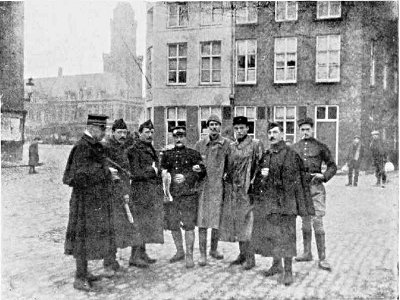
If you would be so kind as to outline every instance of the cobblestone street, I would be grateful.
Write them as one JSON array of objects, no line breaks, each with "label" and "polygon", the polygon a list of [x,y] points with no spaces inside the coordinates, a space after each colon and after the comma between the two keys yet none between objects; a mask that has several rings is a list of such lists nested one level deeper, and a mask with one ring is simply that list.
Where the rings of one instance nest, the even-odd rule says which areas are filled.
[{"label": "cobblestone street", "polygon": [[[220,243],[220,249],[226,257],[220,261],[208,258],[209,266],[187,270],[183,262],[169,265],[168,260],[175,250],[170,233],[165,232],[165,245],[148,245],[148,254],[159,260],[147,270],[128,268],[129,248],[118,252],[118,258],[125,269],[121,275],[112,279],[104,279],[95,283],[97,292],[86,293],[72,288],[75,269],[75,259],[63,254],[64,239],[68,216],[68,208],[71,189],[60,181],[71,146],[59,146],[39,145],[41,161],[45,164],[37,169],[40,174],[28,175],[28,168],[12,168],[2,169],[2,299],[215,299],[396,299],[398,294],[398,172],[389,174],[390,181],[385,189],[373,187],[376,178],[372,175],[361,175],[358,187],[345,187],[347,176],[335,176],[327,186],[327,214],[324,220],[326,232],[327,256],[334,269],[328,272],[318,269],[316,245],[313,237],[313,262],[293,263],[294,285],[286,287],[278,283],[278,275],[267,279],[260,273],[271,266],[272,259],[256,255],[256,267],[249,271],[242,271],[240,267],[229,267],[229,262],[237,257],[238,244]],[[96,274],[102,274],[102,261],[90,261],[89,268]],[[301,223],[298,218],[297,235],[298,253],[302,252]],[[199,257],[196,229],[195,260]]]}]

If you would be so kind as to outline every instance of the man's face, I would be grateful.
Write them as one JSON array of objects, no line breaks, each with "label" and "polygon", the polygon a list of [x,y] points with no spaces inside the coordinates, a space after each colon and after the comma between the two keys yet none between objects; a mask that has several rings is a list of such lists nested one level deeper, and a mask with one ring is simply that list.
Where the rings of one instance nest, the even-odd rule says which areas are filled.
[{"label": "man's face", "polygon": [[126,140],[128,131],[126,130],[128,129],[115,129],[112,133],[113,136],[115,140],[121,144],[124,144]]},{"label": "man's face", "polygon": [[302,138],[304,139],[308,139],[312,137],[313,135],[313,127],[309,124],[304,124],[300,126],[300,130]]},{"label": "man's face", "polygon": [[186,144],[187,140],[185,135],[174,135],[173,133],[173,136],[175,147],[184,147]]},{"label": "man's face", "polygon": [[104,138],[106,130],[106,127],[104,126],[97,126],[93,125],[91,126],[90,127],[90,132],[93,137],[96,141],[100,141]]},{"label": "man's face", "polygon": [[210,121],[208,125],[209,131],[209,135],[214,136],[218,135],[220,132],[221,128],[221,124],[217,122],[213,121]]},{"label": "man's face", "polygon": [[248,132],[249,128],[247,125],[243,124],[238,124],[233,126],[234,131],[235,139],[240,139],[246,136]]},{"label": "man's face", "polygon": [[144,128],[143,127],[143,131],[139,134],[140,141],[141,140],[147,143],[152,143],[153,139],[154,129]]},{"label": "man's face", "polygon": [[283,136],[281,131],[279,127],[273,127],[275,128],[271,128],[268,132],[268,138],[271,144],[276,144],[282,140]]}]

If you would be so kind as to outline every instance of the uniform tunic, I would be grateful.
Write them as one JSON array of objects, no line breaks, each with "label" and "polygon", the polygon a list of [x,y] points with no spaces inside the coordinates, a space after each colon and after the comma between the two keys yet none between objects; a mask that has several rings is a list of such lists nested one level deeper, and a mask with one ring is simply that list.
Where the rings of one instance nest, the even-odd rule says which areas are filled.
[{"label": "uniform tunic", "polygon": [[227,167],[230,141],[220,136],[214,141],[210,140],[209,135],[196,144],[196,149],[201,155],[207,169],[207,176],[204,180],[201,188],[201,192],[199,200],[198,219],[198,226],[202,228],[211,228],[218,229],[220,224],[220,220],[224,186],[223,177]]},{"label": "uniform tunic", "polygon": [[263,151],[263,146],[261,142],[257,140],[253,140],[249,135],[240,143],[237,141],[230,143],[230,153],[228,163],[228,172],[227,174],[222,209],[220,229],[220,240],[229,242],[242,241],[250,241],[253,225],[253,218],[251,198],[249,194],[249,190],[253,179],[258,162],[262,155]]},{"label": "uniform tunic", "polygon": [[321,173],[321,167],[323,162],[325,163],[327,168],[323,175],[324,177],[322,181],[327,183],[336,173],[337,167],[327,146],[314,138],[300,140],[299,142],[293,145],[293,149],[299,154],[303,161],[305,169],[305,175],[306,181],[310,186],[311,195],[313,200],[316,216],[323,217],[326,212],[326,195],[324,186],[322,182],[313,178],[312,173]]}]

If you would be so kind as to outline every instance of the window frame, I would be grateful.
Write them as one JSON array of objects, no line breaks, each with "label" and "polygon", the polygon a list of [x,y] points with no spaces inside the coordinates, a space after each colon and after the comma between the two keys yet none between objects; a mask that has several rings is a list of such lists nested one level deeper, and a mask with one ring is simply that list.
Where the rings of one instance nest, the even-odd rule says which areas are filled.
[{"label": "window frame", "polygon": [[[167,85],[175,86],[180,85],[182,86],[187,84],[187,66],[188,58],[187,54],[188,48],[186,41],[181,43],[173,43],[167,44]],[[185,58],[186,60],[186,70],[185,68],[186,75],[185,82],[180,83],[179,80],[179,72],[184,70],[179,70],[179,59],[181,58]],[[169,63],[171,58],[176,58],[176,82],[170,82],[169,79],[170,69]],[[179,56],[179,45],[185,45],[186,47],[186,56]],[[169,56],[170,45],[171,46],[176,46],[176,56]]]},{"label": "window frame", "polygon": [[[235,41],[235,61],[236,59],[235,66],[235,84],[240,85],[252,85],[257,84],[257,53],[258,47],[257,39],[239,39]],[[239,71],[238,63],[239,65],[238,56],[238,42],[242,42],[245,41],[246,43],[245,65],[245,81],[238,81],[238,69]],[[255,41],[255,68],[254,66],[255,77],[254,81],[249,81],[248,78],[248,71],[249,69],[247,65],[248,65],[248,42],[251,41]]]},{"label": "window frame", "polygon": [[[189,26],[189,7],[188,2],[170,2],[168,3],[167,4],[167,28],[184,28]],[[183,25],[179,24],[180,14],[180,7],[183,7],[186,6],[187,19],[187,23]],[[176,21],[177,25],[172,25],[170,24],[171,20],[171,16],[170,9],[173,5],[176,5],[176,16],[177,20]]]},{"label": "window frame", "polygon": [[[317,11],[316,16],[317,14],[317,19],[321,20],[328,19],[336,19],[341,18],[341,13],[342,5],[341,1],[317,1],[317,8],[316,6]],[[326,3],[328,4],[328,12],[326,16],[320,16],[319,13],[319,6],[325,3]],[[338,15],[331,15],[331,6],[332,2],[338,2],[339,4],[339,11]]]},{"label": "window frame", "polygon": [[[202,133],[202,121],[207,121],[207,119],[202,119],[202,110],[204,109],[208,109],[209,111],[209,116],[213,113],[212,111],[213,109],[217,109],[219,110],[219,114],[217,114],[220,118],[222,121],[222,108],[219,106],[199,106],[198,113],[198,122],[199,136],[199,140],[200,140],[209,135],[209,133]],[[221,128],[222,130],[222,127]]]},{"label": "window frame", "polygon": [[[187,117],[187,110],[186,106],[170,106],[165,108],[165,134],[165,145],[169,145],[172,143],[169,143],[169,134],[171,134],[171,141],[172,139],[172,133],[168,131],[168,122],[171,121],[175,121],[175,126],[177,126],[179,121],[184,121],[185,123],[185,127],[187,127],[187,122],[188,124]],[[171,109],[175,109],[175,119],[168,119],[168,110]],[[184,109],[185,113],[185,119],[179,119],[178,116],[178,109]]]},{"label": "window frame", "polygon": [[[240,5],[244,4],[246,5],[235,9],[235,24],[241,25],[242,24],[257,24],[258,22],[258,9],[256,5],[256,2],[248,1],[242,1],[241,0]],[[242,22],[238,22],[237,13],[237,11],[240,9],[244,9],[246,13],[246,21]],[[255,20],[253,21],[249,21],[249,3],[252,5],[254,5],[256,13],[255,14]]]},{"label": "window frame", "polygon": [[374,87],[376,83],[376,65],[375,56],[376,44],[374,40],[371,40],[370,51],[370,87]]},{"label": "window frame", "polygon": [[[341,76],[341,35],[339,34],[332,34],[328,35],[322,35],[316,36],[316,55],[315,76],[315,80],[317,83],[336,82],[340,82]],[[330,38],[333,36],[338,36],[339,38],[339,46],[338,55],[339,59],[338,66],[338,77],[336,78],[329,78],[329,70],[330,62],[329,58],[330,56],[330,52],[337,51],[335,50],[330,50],[329,48]],[[327,57],[327,67],[326,65],[327,70],[327,74],[328,78],[324,79],[322,79],[318,78],[318,53],[323,51],[318,51],[318,39],[326,36],[327,40],[327,51],[326,49]]]},{"label": "window frame", "polygon": [[[287,135],[293,136],[293,137],[292,143],[295,143],[297,139],[296,140],[297,134],[297,125],[296,127],[297,121],[297,117],[296,119],[297,113],[297,106],[293,105],[276,105],[278,106],[274,106],[273,115],[274,122],[283,122],[283,124],[284,140],[287,141]],[[293,122],[294,132],[293,134],[287,134],[287,122]],[[284,108],[284,116],[281,120],[281,118],[277,118],[276,112],[278,107],[279,108]],[[287,116],[287,109],[290,108],[294,108],[294,118],[292,119],[288,119]]]},{"label": "window frame", "polygon": [[[203,26],[221,25],[223,21],[223,13],[224,15],[223,8],[223,1],[204,1],[200,2],[200,25]],[[204,22],[204,15],[206,10],[211,10],[211,22],[209,23]],[[219,7],[221,11],[220,18],[220,20],[216,21],[214,21],[214,10],[218,10],[218,4],[220,5]],[[208,5],[209,7],[206,6]]]},{"label": "window frame", "polygon": [[[297,37],[289,36],[291,37],[276,37],[274,40],[274,83],[277,84],[297,83],[297,72],[298,58],[297,60],[298,44]],[[293,80],[286,80],[288,79],[281,80],[277,80],[276,76],[277,72],[276,73],[277,68],[276,63],[277,65],[277,59],[276,61],[277,54],[283,53],[281,52],[277,53],[276,50],[276,44],[278,39],[284,39],[285,41],[285,52],[282,52],[285,54],[285,58],[284,63],[285,61],[284,72],[285,76],[284,77],[286,78],[288,68],[287,63],[288,62],[287,57],[288,52],[287,51],[287,40],[290,39],[295,39],[296,43],[295,62],[295,69],[294,73],[295,77]]]},{"label": "window frame", "polygon": [[[237,114],[237,108],[244,108],[244,117],[245,115],[248,119],[248,122],[254,122],[254,127],[253,125],[254,131],[254,133],[248,133],[248,135],[253,137],[254,140],[256,137],[256,130],[257,112],[257,107],[255,106],[235,106],[234,109],[234,115],[236,118]],[[247,109],[250,108],[254,108],[254,115],[255,115],[254,119],[249,119],[249,117],[247,117]],[[232,128],[233,130],[233,125]]]},{"label": "window frame", "polygon": [[[222,81],[222,41],[214,40],[212,41],[204,41],[200,42],[200,47],[199,51],[200,55],[200,64],[199,68],[200,72],[200,85],[220,85]],[[203,62],[203,58],[209,58],[210,60],[209,69],[208,69],[210,73],[210,81],[202,81]],[[215,58],[219,58],[220,60],[220,81],[213,81],[212,76],[212,72],[214,71],[218,71],[218,69],[213,69],[212,66],[214,57]],[[207,44],[208,42],[210,45],[210,54],[206,55],[203,56],[201,49],[202,49],[203,44]],[[214,55],[212,54],[213,44],[217,44],[218,42],[220,45],[220,51],[219,55]]]},{"label": "window frame", "polygon": [[[275,1],[275,22],[286,22],[297,21],[298,19],[298,1]],[[296,5],[295,10],[295,18],[291,19],[288,18],[288,2],[295,2]],[[278,19],[278,15],[277,13],[278,9],[278,5],[280,2],[280,4],[284,3],[285,5],[285,18],[283,19]]]}]

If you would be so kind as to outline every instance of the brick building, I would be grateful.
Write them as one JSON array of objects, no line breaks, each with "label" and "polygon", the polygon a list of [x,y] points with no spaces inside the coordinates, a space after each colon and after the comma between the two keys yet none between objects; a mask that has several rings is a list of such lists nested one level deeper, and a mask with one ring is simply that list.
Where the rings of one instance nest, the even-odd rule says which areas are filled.
[{"label": "brick building", "polygon": [[[300,117],[309,116],[315,119],[316,137],[328,144],[339,164],[343,163],[346,150],[354,135],[361,134],[365,144],[369,143],[371,129],[382,130],[385,139],[394,152],[398,153],[397,98],[397,66],[398,56],[397,33],[398,16],[395,2],[342,2],[336,1],[302,2],[250,2],[203,2],[155,3],[148,8],[147,63],[147,73],[152,80],[147,93],[148,116],[152,115],[156,128],[156,146],[163,147],[167,142],[168,130],[173,122],[184,124],[188,127],[189,144],[193,144],[200,138],[202,129],[201,117],[204,107],[210,106],[223,117],[225,128],[233,115],[245,115],[251,120],[250,133],[267,144],[265,127],[269,120],[282,122],[286,134],[285,138],[294,142],[299,138],[296,122]],[[202,82],[207,73],[221,72],[221,82]],[[222,25],[203,25],[215,16],[220,16]],[[215,54],[203,51],[206,43],[211,50],[215,44],[219,47]],[[170,112],[175,107],[177,118],[171,121]],[[220,94],[216,102],[215,91],[225,91]]]}]

